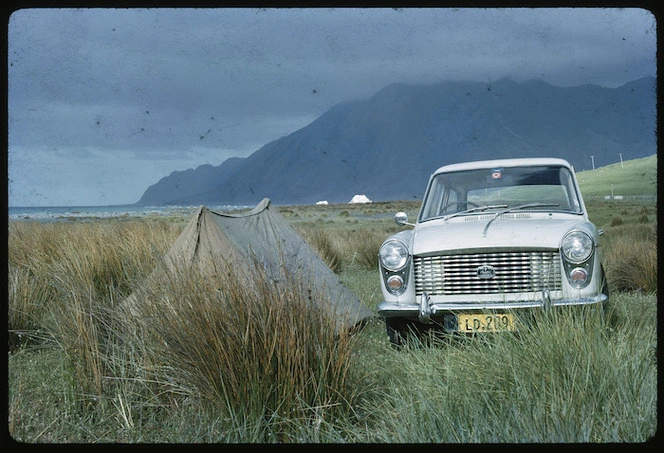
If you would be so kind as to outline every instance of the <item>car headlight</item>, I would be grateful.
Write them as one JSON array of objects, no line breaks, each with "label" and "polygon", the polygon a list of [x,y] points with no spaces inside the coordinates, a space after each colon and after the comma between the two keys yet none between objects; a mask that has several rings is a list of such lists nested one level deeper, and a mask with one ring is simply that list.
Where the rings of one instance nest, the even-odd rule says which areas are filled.
[{"label": "car headlight", "polygon": [[382,245],[379,252],[380,261],[383,267],[391,271],[397,271],[401,269],[406,265],[408,258],[408,249],[402,242],[395,240],[389,240]]},{"label": "car headlight", "polygon": [[593,240],[589,235],[581,231],[572,231],[565,236],[562,241],[561,247],[564,258],[573,263],[581,263],[587,260],[592,255],[594,248]]}]

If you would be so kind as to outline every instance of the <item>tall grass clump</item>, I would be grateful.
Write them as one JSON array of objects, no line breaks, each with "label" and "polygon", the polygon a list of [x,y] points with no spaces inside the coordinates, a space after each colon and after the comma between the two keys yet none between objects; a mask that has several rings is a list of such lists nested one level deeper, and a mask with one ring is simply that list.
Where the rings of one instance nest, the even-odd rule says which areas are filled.
[{"label": "tall grass clump", "polygon": [[566,309],[542,313],[531,323],[522,325],[518,334],[481,335],[450,340],[435,340],[431,347],[410,344],[399,353],[387,357],[385,368],[398,371],[384,377],[387,388],[392,388],[378,408],[386,415],[377,429],[377,441],[402,442],[489,443],[493,442],[528,443],[554,442],[643,442],[654,436],[657,426],[656,325],[653,311],[643,313],[637,329],[606,330],[598,320],[599,312]]},{"label": "tall grass clump", "polygon": [[388,237],[388,234],[378,231],[373,231],[369,229],[360,229],[359,231],[354,233],[349,239],[349,243],[353,249],[354,257],[362,267],[370,269],[378,269],[378,253],[383,241]]},{"label": "tall grass clump", "polygon": [[[144,291],[132,308],[137,334],[153,364],[158,364],[162,382],[174,382],[190,396],[204,402],[222,413],[229,430],[238,432],[237,440],[246,440],[248,432],[253,441],[261,442],[311,440],[312,433],[336,419],[347,417],[362,391],[352,371],[353,335],[337,328],[338,320],[325,308],[327,304],[299,276],[287,275],[277,285],[258,266],[249,271],[248,275],[230,267],[213,276],[194,268],[182,269],[174,274],[164,273],[160,286]],[[305,439],[300,439],[302,426],[309,428]]]},{"label": "tall grass clump", "polygon": [[343,252],[335,236],[331,235],[320,227],[312,227],[302,230],[302,234],[303,238],[333,272],[338,273],[342,270]]},{"label": "tall grass clump", "polygon": [[96,404],[104,395],[103,378],[106,374],[104,353],[104,349],[108,344],[107,317],[103,316],[105,309],[94,299],[92,287],[87,293],[78,291],[76,287],[71,286],[67,297],[53,301],[49,308],[49,313],[51,317],[51,333],[54,339],[67,358],[71,373],[74,378],[73,385],[83,407]]},{"label": "tall grass clump", "polygon": [[135,281],[145,276],[170,246],[182,228],[163,222],[152,222],[66,223],[10,222],[8,234],[8,265],[20,273],[25,273],[41,285],[50,286],[54,292],[65,282],[65,294],[69,292],[69,284],[80,285],[86,289],[92,286],[97,297],[107,297],[109,285],[124,294],[130,293]]},{"label": "tall grass clump", "polygon": [[383,242],[392,232],[387,231],[383,228],[360,228],[356,230],[340,229],[323,229],[315,227],[313,228],[301,228],[303,237],[325,263],[337,274],[348,269],[355,264],[364,268],[377,269],[378,263],[378,251]]},{"label": "tall grass clump", "polygon": [[49,303],[53,296],[49,282],[39,278],[29,269],[24,267],[18,268],[10,265],[8,269],[8,281],[7,285],[8,291],[8,320],[7,318],[9,349],[10,351],[24,344],[29,344],[32,340],[42,341],[45,334],[42,332],[40,320],[42,320]]},{"label": "tall grass clump", "polygon": [[612,289],[618,291],[642,291],[648,293],[653,293],[657,291],[658,274],[657,257],[657,243],[656,224],[630,224],[607,228],[605,235],[607,243],[603,256],[603,261],[607,274],[607,278]]},{"label": "tall grass clump", "polygon": [[66,224],[62,223],[12,222],[9,227],[9,314],[9,331],[57,344],[64,354],[71,372],[73,389],[83,406],[98,402],[104,393],[104,377],[106,373],[107,351],[113,343],[112,318],[116,303],[130,293],[137,279],[148,274],[156,259],[161,256],[178,232],[166,224],[159,225],[147,222],[119,223],[84,223]]}]

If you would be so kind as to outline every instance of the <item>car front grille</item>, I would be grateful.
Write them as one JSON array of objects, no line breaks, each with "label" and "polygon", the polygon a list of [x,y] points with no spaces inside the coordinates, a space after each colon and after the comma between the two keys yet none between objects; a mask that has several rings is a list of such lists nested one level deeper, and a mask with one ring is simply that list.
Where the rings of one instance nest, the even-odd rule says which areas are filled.
[{"label": "car front grille", "polygon": [[[535,252],[512,252],[414,257],[415,289],[417,296],[425,292],[430,295],[491,294],[531,292],[547,289],[552,290],[560,290],[562,285],[559,254],[555,251],[537,251]],[[479,274],[485,278],[480,278]]]}]

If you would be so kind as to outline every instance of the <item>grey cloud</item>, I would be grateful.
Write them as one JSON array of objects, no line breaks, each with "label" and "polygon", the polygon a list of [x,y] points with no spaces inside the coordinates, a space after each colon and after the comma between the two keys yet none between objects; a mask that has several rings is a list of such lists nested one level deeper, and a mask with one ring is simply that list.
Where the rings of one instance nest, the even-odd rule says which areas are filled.
[{"label": "grey cloud", "polygon": [[[166,172],[207,163],[219,164],[221,159],[235,155],[246,156],[268,142],[303,127],[338,102],[366,98],[393,82],[428,83],[448,79],[491,81],[508,75],[516,79],[540,78],[553,85],[576,85],[586,83],[616,86],[641,77],[656,75],[656,33],[654,16],[644,10],[588,9],[389,9],[64,9],[22,9],[12,14],[9,24],[9,153],[68,149],[95,150],[147,163],[151,159],[160,170]],[[20,166],[29,160],[13,159],[9,170],[30,179],[30,172]],[[64,179],[70,172],[62,159],[53,161]],[[146,173],[143,187],[153,182],[153,173]],[[38,179],[25,184],[40,184]]]}]

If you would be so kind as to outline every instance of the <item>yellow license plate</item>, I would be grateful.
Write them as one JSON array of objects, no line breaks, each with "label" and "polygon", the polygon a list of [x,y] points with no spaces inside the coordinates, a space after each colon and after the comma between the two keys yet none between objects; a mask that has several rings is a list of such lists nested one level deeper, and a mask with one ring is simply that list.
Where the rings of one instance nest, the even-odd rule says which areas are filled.
[{"label": "yellow license plate", "polygon": [[462,314],[458,315],[458,330],[461,332],[486,332],[509,331],[516,331],[514,317],[512,314],[501,314],[491,313],[489,314]]}]

